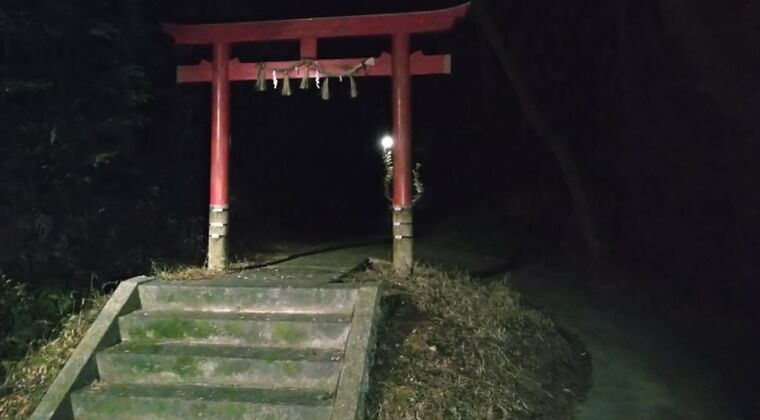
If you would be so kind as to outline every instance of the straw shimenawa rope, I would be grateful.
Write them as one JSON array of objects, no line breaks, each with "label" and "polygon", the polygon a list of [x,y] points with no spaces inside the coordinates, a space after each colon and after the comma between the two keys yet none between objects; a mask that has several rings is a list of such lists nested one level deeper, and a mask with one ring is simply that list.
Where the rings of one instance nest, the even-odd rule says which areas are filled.
[{"label": "straw shimenawa rope", "polygon": [[[277,76],[282,75],[283,82],[281,92],[282,96],[292,96],[292,91],[290,81],[290,75],[294,72],[298,73],[299,67],[305,67],[304,74],[298,87],[304,91],[310,87],[309,75],[313,69],[315,75],[316,83],[320,90],[322,99],[329,100],[330,96],[329,85],[330,78],[337,78],[342,82],[344,77],[348,77],[350,84],[350,97],[355,99],[358,95],[358,91],[354,75],[360,71],[366,71],[367,67],[375,65],[375,58],[371,57],[363,60],[354,66],[342,72],[335,72],[327,71],[318,61],[310,59],[303,59],[288,67],[280,68],[267,67],[265,63],[259,63],[256,81],[256,91],[264,91],[267,89],[266,82],[266,73],[271,71],[274,82],[275,90],[277,87]],[[320,87],[320,78],[324,80]]]}]

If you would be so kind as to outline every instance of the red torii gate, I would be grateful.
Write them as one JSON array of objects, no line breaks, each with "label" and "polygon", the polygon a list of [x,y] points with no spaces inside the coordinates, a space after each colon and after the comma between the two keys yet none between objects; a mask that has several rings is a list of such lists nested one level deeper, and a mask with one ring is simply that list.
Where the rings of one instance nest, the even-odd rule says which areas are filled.
[{"label": "red torii gate", "polygon": [[[362,71],[352,72],[351,76],[392,76],[393,161],[393,263],[398,274],[408,274],[412,265],[412,206],[413,202],[410,75],[450,74],[450,55],[427,56],[420,52],[410,53],[409,39],[412,34],[447,30],[468,11],[469,2],[459,6],[433,11],[387,14],[216,24],[198,24],[194,25],[164,24],[163,29],[179,44],[213,45],[213,62],[203,61],[199,64],[177,66],[177,83],[212,82],[210,198],[209,236],[207,267],[212,270],[224,269],[227,262],[226,238],[228,229],[229,101],[230,81],[243,81],[277,77],[269,72],[262,72],[263,68],[281,69],[291,79],[319,77],[319,68],[330,74],[343,74],[360,66]],[[362,59],[334,59],[318,60],[317,55],[317,40],[323,38],[389,36],[392,42],[391,54],[383,53],[368,67]],[[257,63],[244,63],[230,57],[230,44],[235,43],[277,40],[300,40],[300,60]]]}]

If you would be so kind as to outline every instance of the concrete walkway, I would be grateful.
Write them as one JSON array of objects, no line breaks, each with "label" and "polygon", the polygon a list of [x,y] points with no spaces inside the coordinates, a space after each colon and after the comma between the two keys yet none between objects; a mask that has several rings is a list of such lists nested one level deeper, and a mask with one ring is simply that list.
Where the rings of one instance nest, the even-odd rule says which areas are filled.
[{"label": "concrete walkway", "polygon": [[[592,385],[587,399],[578,410],[577,418],[583,420],[701,420],[740,419],[731,414],[732,408],[725,398],[716,372],[705,362],[692,355],[689,348],[678,342],[675,334],[653,319],[620,311],[610,302],[601,305],[591,300],[589,293],[575,285],[584,283],[571,280],[571,273],[538,267],[529,267],[506,273],[492,274],[483,280],[500,280],[508,275],[509,284],[519,292],[529,304],[537,306],[549,312],[560,327],[579,337],[586,346],[592,361]],[[450,268],[456,268],[476,273],[494,273],[507,262],[493,256],[469,255],[450,249],[443,249],[423,240],[417,242],[417,257],[424,261]],[[389,258],[388,245],[370,245],[337,250],[319,254],[319,259],[339,260],[343,258],[355,261],[356,255]]]}]

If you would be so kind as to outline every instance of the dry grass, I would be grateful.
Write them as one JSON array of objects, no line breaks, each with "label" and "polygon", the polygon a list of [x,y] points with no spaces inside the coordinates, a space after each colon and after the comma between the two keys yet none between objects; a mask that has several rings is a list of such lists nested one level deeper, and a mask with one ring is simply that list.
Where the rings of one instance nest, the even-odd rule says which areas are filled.
[{"label": "dry grass", "polygon": [[12,368],[6,380],[6,386],[11,390],[9,394],[0,399],[0,418],[25,418],[30,415],[46,391],[108,299],[108,295],[96,294],[87,299],[81,311],[68,317],[61,325],[52,338],[47,341],[39,343],[29,354]]},{"label": "dry grass", "polygon": [[152,275],[159,279],[166,280],[186,281],[193,280],[200,280],[207,279],[216,275],[223,274],[223,272],[209,272],[205,267],[188,265],[178,265],[180,266],[166,267],[159,268],[154,266],[152,271]]},{"label": "dry grass", "polygon": [[226,274],[238,272],[242,270],[249,269],[276,262],[292,256],[283,250],[273,250],[268,252],[261,252],[241,257],[229,262],[228,266],[224,270],[218,271],[209,271],[204,266],[180,264],[166,265],[154,262],[151,272],[153,276],[163,280],[181,281],[202,280],[213,279]]},{"label": "dry grass", "polygon": [[585,392],[589,371],[588,361],[582,355],[582,350],[571,344],[559,332],[551,320],[541,312],[523,307],[517,294],[503,284],[480,285],[465,275],[445,273],[426,267],[416,267],[414,275],[407,279],[398,279],[385,267],[361,275],[385,282],[386,294],[384,301],[386,317],[380,328],[375,368],[372,373],[367,413],[369,418],[401,420],[408,419],[571,419],[573,408]]}]

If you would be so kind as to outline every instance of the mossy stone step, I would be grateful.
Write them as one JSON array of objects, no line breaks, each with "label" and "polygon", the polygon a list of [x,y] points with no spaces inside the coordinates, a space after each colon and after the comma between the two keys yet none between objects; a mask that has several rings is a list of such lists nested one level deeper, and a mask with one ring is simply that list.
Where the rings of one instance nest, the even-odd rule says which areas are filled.
[{"label": "mossy stone step", "polygon": [[333,349],[344,349],[350,326],[351,317],[337,314],[280,314],[198,312],[182,311],[151,311],[139,310],[119,318],[119,326],[122,340],[156,343],[180,342],[190,344],[213,344],[243,346],[249,345],[263,347],[295,347]]},{"label": "mossy stone step", "polygon": [[260,359],[276,361],[281,360],[300,360],[322,362],[343,360],[345,352],[341,349],[333,349],[290,347],[265,347],[197,344],[190,345],[179,343],[164,343],[160,344],[130,341],[126,341],[104,350],[107,352],[120,352],[163,355],[174,355],[179,354],[193,356],[210,354],[216,357],[230,357]]},{"label": "mossy stone step", "polygon": [[243,386],[275,389],[288,388],[298,388],[334,392],[340,373],[343,355],[341,351],[317,349],[282,349],[239,347],[211,345],[145,344],[126,342],[97,354],[97,364],[100,378],[107,383],[158,384],[203,384],[213,386]]},{"label": "mossy stone step", "polygon": [[153,281],[142,285],[138,289],[143,310],[156,310],[238,312],[298,313],[332,313],[350,315],[353,309],[357,294],[357,289],[343,285],[325,285],[318,287],[270,286],[251,286],[243,281],[240,285],[234,285],[228,281],[220,285],[211,280],[202,282]]},{"label": "mossy stone step", "polygon": [[99,419],[150,420],[154,419],[179,420],[198,418],[223,420],[232,419],[255,419],[326,420],[330,418],[333,395],[326,392],[298,390],[268,390],[252,388],[232,387],[145,385],[117,385],[97,384],[93,387],[74,392],[71,396],[74,417],[79,420]]}]

